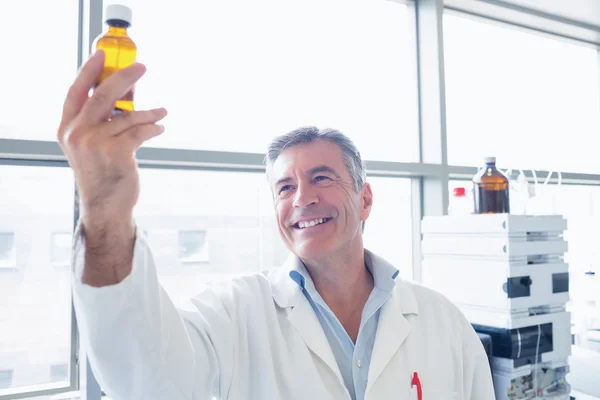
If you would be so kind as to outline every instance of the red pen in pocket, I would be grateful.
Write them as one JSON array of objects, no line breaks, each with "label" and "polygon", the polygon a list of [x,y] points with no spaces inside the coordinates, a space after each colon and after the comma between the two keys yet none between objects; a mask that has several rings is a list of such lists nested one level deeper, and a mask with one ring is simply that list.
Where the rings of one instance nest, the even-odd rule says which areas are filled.
[{"label": "red pen in pocket", "polygon": [[414,372],[414,374],[412,378],[411,386],[414,387],[416,386],[418,400],[423,400],[422,393],[422,388],[420,380],[417,372]]}]

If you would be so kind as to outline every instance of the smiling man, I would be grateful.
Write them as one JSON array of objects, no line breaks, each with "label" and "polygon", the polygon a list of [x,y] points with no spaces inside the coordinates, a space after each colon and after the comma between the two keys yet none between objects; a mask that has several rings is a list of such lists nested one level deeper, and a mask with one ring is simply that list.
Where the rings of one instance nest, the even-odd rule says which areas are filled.
[{"label": "smiling man", "polygon": [[[363,247],[362,225],[368,218],[375,197],[366,179],[364,163],[353,143],[339,131],[306,127],[281,136],[269,146],[266,161],[279,230],[290,253],[289,261],[267,273],[248,276],[209,287],[192,298],[185,309],[177,309],[160,285],[151,249],[136,225],[132,213],[140,191],[134,152],[143,142],[164,131],[156,122],[166,115],[165,109],[127,112],[107,120],[114,103],[143,75],[145,68],[138,63],[114,74],[88,95],[103,66],[103,53],[97,53],[85,64],[66,98],[58,139],[74,171],[80,193],[82,214],[75,237],[73,279],[74,303],[82,341],[95,374],[105,392],[115,400],[148,399],[183,400],[202,399],[335,400],[392,399],[441,400],[451,399],[494,400],[488,361],[481,342],[460,311],[437,293],[399,278],[398,269]],[[392,223],[384,234],[394,235]]]}]

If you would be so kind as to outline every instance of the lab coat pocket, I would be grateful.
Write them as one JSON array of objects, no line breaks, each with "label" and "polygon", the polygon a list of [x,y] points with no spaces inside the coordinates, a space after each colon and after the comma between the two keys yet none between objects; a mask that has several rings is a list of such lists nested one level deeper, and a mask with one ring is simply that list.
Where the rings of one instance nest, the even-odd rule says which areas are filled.
[{"label": "lab coat pocket", "polygon": [[450,391],[441,389],[429,388],[423,387],[422,392],[422,399],[419,399],[418,394],[417,388],[413,386],[410,389],[409,396],[409,400],[461,400],[457,393]]}]

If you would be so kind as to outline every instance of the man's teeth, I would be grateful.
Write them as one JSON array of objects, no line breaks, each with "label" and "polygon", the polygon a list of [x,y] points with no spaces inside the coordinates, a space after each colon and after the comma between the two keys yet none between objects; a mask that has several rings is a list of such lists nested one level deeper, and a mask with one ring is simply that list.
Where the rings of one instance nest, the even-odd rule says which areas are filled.
[{"label": "man's teeth", "polygon": [[302,221],[298,223],[299,228],[303,229],[305,228],[314,226],[322,223],[327,221],[327,218],[320,218],[309,221]]}]

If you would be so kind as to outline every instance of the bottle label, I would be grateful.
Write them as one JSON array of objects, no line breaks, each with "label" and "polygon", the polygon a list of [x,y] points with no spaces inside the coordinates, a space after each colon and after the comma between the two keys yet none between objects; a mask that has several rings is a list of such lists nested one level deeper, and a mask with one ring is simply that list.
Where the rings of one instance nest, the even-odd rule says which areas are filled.
[{"label": "bottle label", "polygon": [[509,196],[508,189],[504,190],[492,190],[479,186],[474,189],[475,199],[475,209],[477,214],[486,213],[509,213],[510,211]]}]

